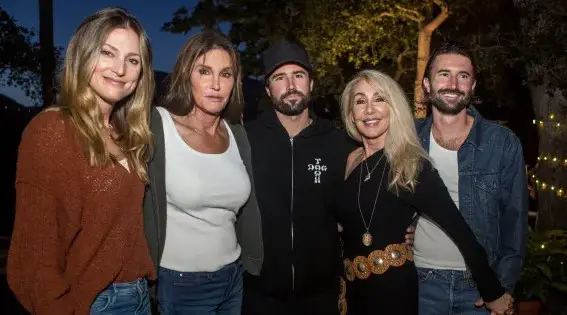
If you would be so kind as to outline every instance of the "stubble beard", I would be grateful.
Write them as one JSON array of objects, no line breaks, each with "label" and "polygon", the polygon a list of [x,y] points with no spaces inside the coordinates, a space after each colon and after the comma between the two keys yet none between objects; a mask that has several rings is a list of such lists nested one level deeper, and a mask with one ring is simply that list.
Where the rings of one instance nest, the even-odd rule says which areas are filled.
[{"label": "stubble beard", "polygon": [[[304,112],[304,111],[308,106],[311,100],[310,94],[305,94],[297,90],[290,90],[283,94],[280,98],[272,97],[272,102],[274,105],[275,110],[286,116],[297,116]],[[285,98],[294,94],[302,97],[298,100],[284,101]]]},{"label": "stubble beard", "polygon": [[[472,93],[466,93],[458,89],[441,89],[436,92],[427,96],[432,106],[437,109],[440,113],[453,116],[458,114],[470,106],[472,99]],[[461,100],[454,104],[449,104],[442,98],[441,93],[454,93],[465,97]]]}]

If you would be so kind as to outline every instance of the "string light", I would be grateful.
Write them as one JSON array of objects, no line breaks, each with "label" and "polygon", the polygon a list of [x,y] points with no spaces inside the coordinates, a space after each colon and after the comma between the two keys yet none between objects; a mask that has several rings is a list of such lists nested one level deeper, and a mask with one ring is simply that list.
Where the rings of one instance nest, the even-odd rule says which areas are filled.
[{"label": "string light", "polygon": [[[557,120],[558,115],[557,115],[553,113],[548,116],[549,124],[550,126],[561,127],[561,122]],[[543,127],[548,124],[543,120],[541,119],[533,119],[532,122],[534,125],[538,125],[539,127]]]},{"label": "string light", "polygon": [[535,175],[532,174],[531,178],[535,179],[536,185],[538,189],[539,190],[544,191],[548,190],[554,193],[557,197],[562,198],[566,198],[567,200],[567,196],[565,193],[565,189],[554,183],[547,182],[543,180],[538,179]]},{"label": "string light", "polygon": [[561,165],[567,167],[567,157],[557,156],[558,155],[548,154],[545,153],[537,157],[537,160],[540,161],[550,161],[554,163],[557,163],[557,165]]}]

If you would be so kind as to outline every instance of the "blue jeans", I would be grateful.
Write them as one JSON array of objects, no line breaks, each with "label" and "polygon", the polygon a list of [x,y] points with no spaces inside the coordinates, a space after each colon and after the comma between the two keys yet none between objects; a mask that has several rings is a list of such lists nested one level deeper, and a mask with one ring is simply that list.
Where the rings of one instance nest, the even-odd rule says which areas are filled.
[{"label": "blue jeans", "polygon": [[477,308],[474,304],[480,297],[476,285],[469,271],[444,270],[421,268],[417,268],[419,287],[419,315],[486,315],[490,313],[484,308]]},{"label": "blue jeans", "polygon": [[164,268],[160,268],[159,272],[158,287],[158,299],[160,311],[164,315],[240,315],[242,306],[243,288],[243,284],[242,277],[243,269],[239,261],[225,266],[219,270],[214,272],[180,272]]},{"label": "blue jeans", "polygon": [[150,301],[149,299],[147,283],[145,279],[138,279],[137,281],[126,283],[115,283],[111,285],[106,289],[97,295],[91,307],[90,314],[93,315],[151,315]]}]

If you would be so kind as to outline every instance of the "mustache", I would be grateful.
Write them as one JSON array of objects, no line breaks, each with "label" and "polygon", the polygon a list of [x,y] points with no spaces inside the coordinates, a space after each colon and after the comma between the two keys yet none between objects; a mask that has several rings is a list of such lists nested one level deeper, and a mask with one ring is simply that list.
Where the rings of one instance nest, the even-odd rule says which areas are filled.
[{"label": "mustache", "polygon": [[294,89],[290,89],[292,90],[289,90],[283,94],[282,95],[280,98],[280,100],[284,100],[283,99],[295,94],[301,96],[301,97],[305,97],[305,93],[304,95],[301,91]]},{"label": "mustache", "polygon": [[466,93],[456,88],[454,89],[449,88],[445,88],[437,91],[437,94],[446,93],[450,93],[457,94],[461,96],[464,96],[465,94]]}]

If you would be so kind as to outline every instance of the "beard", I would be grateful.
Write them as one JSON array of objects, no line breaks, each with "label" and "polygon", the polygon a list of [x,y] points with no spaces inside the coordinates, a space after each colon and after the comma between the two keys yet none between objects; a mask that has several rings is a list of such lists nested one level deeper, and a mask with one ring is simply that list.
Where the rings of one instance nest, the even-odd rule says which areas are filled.
[{"label": "beard", "polygon": [[[441,89],[436,92],[427,96],[432,106],[436,108],[440,113],[448,115],[456,115],[466,108],[471,104],[472,100],[472,93],[466,93],[458,89],[451,89],[447,88],[445,89]],[[450,104],[445,101],[440,94],[445,93],[453,93],[464,97],[459,101],[455,104]]]},{"label": "beard", "polygon": [[[309,104],[311,99],[309,94],[305,95],[305,94],[295,89],[288,91],[279,97],[281,98],[272,97],[272,101],[274,105],[275,110],[287,116],[296,116],[300,114],[307,108]],[[284,101],[285,98],[295,94],[301,97],[299,100]]]}]

